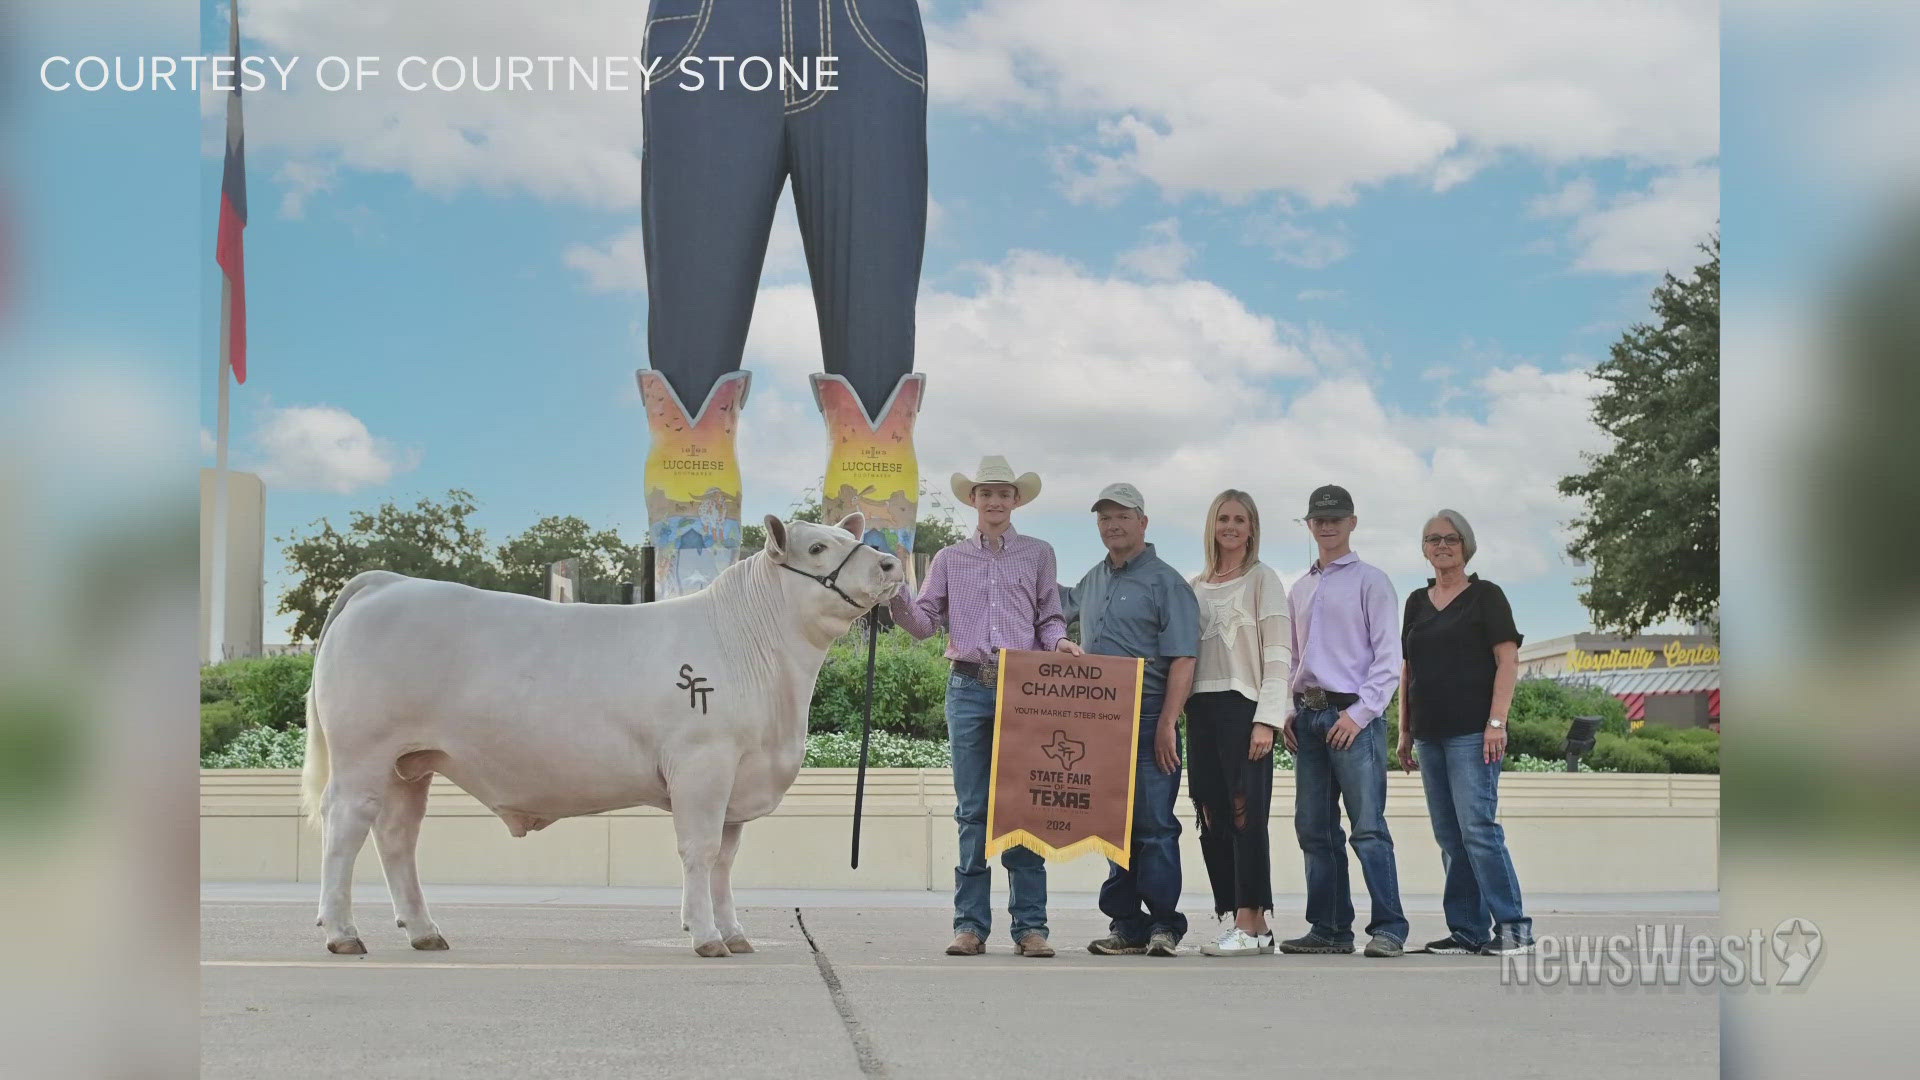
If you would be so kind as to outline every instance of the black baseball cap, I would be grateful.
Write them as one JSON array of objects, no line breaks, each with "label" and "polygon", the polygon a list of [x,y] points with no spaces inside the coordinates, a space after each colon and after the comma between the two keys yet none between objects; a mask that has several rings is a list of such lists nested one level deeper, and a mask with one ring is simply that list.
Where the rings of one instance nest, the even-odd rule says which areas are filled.
[{"label": "black baseball cap", "polygon": [[1306,515],[1308,519],[1317,518],[1345,518],[1354,514],[1354,504],[1351,496],[1347,490],[1337,485],[1324,485],[1314,490],[1310,496]]}]

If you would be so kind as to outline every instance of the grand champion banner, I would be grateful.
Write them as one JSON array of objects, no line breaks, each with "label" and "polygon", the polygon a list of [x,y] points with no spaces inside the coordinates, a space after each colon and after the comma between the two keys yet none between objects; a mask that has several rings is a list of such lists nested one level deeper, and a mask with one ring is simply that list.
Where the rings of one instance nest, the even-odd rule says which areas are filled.
[{"label": "grand champion banner", "polygon": [[1129,858],[1144,661],[1137,658],[1000,650],[998,699],[988,811],[986,853],[990,856],[1021,844],[1052,860],[1066,860],[1094,850],[1126,868]]}]

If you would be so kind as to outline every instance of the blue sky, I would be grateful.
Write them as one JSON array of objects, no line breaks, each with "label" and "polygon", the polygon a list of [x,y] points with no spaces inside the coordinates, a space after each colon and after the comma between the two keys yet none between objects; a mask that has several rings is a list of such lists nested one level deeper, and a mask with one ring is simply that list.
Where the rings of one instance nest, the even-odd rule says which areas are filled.
[{"label": "blue sky", "polygon": [[[1292,521],[1312,486],[1340,481],[1360,503],[1359,551],[1389,569],[1402,593],[1423,581],[1415,537],[1431,509],[1453,505],[1478,526],[1481,573],[1505,584],[1532,639],[1586,629],[1561,526],[1578,511],[1551,487],[1602,441],[1585,419],[1589,369],[1645,305],[1661,269],[1684,272],[1718,215],[1718,19],[1714,4],[1586,5],[1547,23],[1532,5],[1019,2],[923,4],[929,39],[931,201],[917,367],[930,375],[919,440],[923,474],[936,482],[996,451],[1043,475],[1048,488],[1018,523],[1054,542],[1066,574],[1100,556],[1084,503],[1107,479],[1133,479],[1149,498],[1150,537],[1178,568],[1197,569],[1200,513],[1221,486],[1247,487],[1263,503],[1270,560],[1291,580],[1307,549]],[[573,514],[637,540],[646,526],[639,479],[647,440],[632,373],[644,364],[645,289],[638,263],[638,95],[418,95],[385,86],[327,95],[297,80],[291,91],[247,97],[251,223],[247,235],[252,378],[233,393],[234,464],[268,478],[268,609],[284,585],[275,538],[383,501],[471,489],[490,535],[501,540],[545,514]],[[243,8],[246,52],[283,56],[605,54],[637,48],[643,5],[592,2],[553,12],[500,2],[395,4],[382,20],[354,20],[319,0],[260,0]],[[792,221],[782,210],[745,363],[757,381],[741,427],[749,516],[783,511],[820,472],[825,445],[805,389],[818,352]],[[201,330],[211,342],[219,285],[211,260],[221,103],[210,97],[201,109]],[[142,123],[127,94],[95,100],[99,119],[136,140],[179,132]],[[220,51],[226,10],[205,6],[201,49]],[[267,640],[283,640],[285,618],[268,615]]]}]

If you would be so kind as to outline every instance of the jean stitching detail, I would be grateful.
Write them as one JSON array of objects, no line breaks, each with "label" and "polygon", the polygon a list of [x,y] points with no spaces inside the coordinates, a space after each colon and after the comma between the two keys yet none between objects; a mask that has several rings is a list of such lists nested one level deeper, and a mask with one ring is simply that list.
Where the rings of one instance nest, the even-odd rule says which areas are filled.
[{"label": "jean stitching detail", "polygon": [[845,4],[856,33],[874,55],[912,84],[925,91],[924,78],[916,74],[908,67],[893,57],[877,40],[866,26],[858,8],[857,0],[845,0]]},{"label": "jean stitching detail", "polygon": [[[703,37],[711,16],[714,0],[702,0],[701,9],[693,16],[677,16],[653,21],[658,22],[695,17],[699,20],[695,26],[686,44],[672,60],[664,64],[659,75],[647,80],[647,87],[651,88],[666,77],[666,73],[671,71],[696,48]],[[648,33],[650,37],[651,24],[650,22]]]},{"label": "jean stitching detail", "polygon": [[[806,98],[798,98],[789,103],[787,115],[793,115],[814,107],[824,100],[827,91],[820,83],[817,63],[814,72],[814,88]],[[819,0],[822,42],[821,55],[826,56],[834,55],[832,40],[832,16],[829,0]]]}]

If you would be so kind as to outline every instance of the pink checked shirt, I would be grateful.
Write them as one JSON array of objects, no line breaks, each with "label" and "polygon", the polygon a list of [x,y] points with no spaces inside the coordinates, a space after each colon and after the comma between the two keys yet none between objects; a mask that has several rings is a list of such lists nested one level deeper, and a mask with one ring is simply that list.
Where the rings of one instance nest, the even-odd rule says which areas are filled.
[{"label": "pink checked shirt", "polygon": [[924,587],[916,599],[897,593],[889,603],[895,621],[917,639],[925,639],[944,627],[949,632],[948,659],[979,664],[995,657],[998,649],[1051,651],[1067,632],[1058,592],[1056,555],[1048,542],[1020,535],[1009,527],[998,550],[986,542],[978,531],[966,540],[938,552],[931,561]]}]

